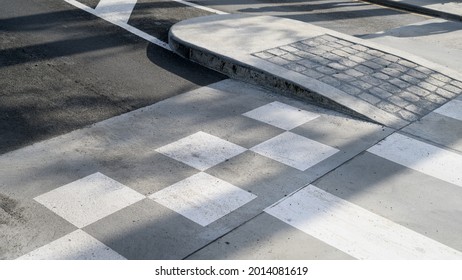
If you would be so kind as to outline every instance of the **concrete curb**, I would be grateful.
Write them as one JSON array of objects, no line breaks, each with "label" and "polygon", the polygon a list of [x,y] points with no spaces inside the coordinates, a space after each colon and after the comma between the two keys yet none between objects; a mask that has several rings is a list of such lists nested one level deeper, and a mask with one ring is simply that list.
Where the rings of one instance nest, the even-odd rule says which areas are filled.
[{"label": "concrete curb", "polygon": [[387,0],[364,0],[364,1],[372,3],[390,7],[399,9],[420,14],[442,18],[455,21],[462,21],[462,15],[460,15],[443,11],[425,7],[426,6],[420,6],[407,3]]}]

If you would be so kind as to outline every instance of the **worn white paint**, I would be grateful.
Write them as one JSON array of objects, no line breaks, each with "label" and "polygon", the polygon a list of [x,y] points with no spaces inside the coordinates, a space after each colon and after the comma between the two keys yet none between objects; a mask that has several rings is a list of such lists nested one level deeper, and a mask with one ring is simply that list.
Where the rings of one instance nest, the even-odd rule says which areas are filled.
[{"label": "worn white paint", "polygon": [[106,176],[100,173],[96,173],[63,186],[46,193],[35,198],[35,200],[77,227],[82,228],[92,223],[145,198],[145,196]]},{"label": "worn white paint", "polygon": [[190,177],[151,195],[150,198],[170,209],[199,224],[205,226],[230,213],[245,204],[256,198],[256,196],[237,187],[229,183],[205,173],[199,173]]},{"label": "worn white paint", "polygon": [[248,112],[243,115],[277,127],[286,130],[290,130],[305,123],[315,119],[320,115],[303,110],[297,108],[280,102],[275,101],[269,104],[260,107]]},{"label": "worn white paint", "polygon": [[203,171],[224,161],[246,151],[246,149],[242,147],[217,137],[203,132],[199,132],[157,149],[156,151],[193,167],[201,171]]},{"label": "worn white paint", "polygon": [[456,119],[462,121],[462,101],[458,100],[452,100],[441,107],[435,110],[434,112],[448,117]]},{"label": "worn white paint", "polygon": [[85,232],[79,229],[31,252],[18,258],[20,260],[125,260],[125,258]]},{"label": "worn white paint", "polygon": [[100,0],[96,8],[95,7],[95,12],[102,18],[107,20],[111,22],[118,22],[127,23],[136,4],[138,0]]},{"label": "worn white paint", "polygon": [[423,142],[397,133],[388,137],[384,140],[368,150],[369,152],[386,159],[439,179],[462,187],[462,156],[456,153],[448,151],[443,149]]},{"label": "worn white paint", "polygon": [[269,214],[306,233],[358,259],[462,259],[462,253],[456,250],[369,211],[324,191],[311,184],[278,204],[265,210]]},{"label": "worn white paint", "polygon": [[207,7],[190,2],[181,0],[172,0],[173,2],[177,2],[182,4],[206,11],[217,14],[221,14],[222,15],[227,14],[229,13],[225,12],[215,9]]},{"label": "worn white paint", "polygon": [[326,145],[290,132],[285,132],[250,149],[257,153],[297,169],[304,171],[338,152],[339,150]]}]

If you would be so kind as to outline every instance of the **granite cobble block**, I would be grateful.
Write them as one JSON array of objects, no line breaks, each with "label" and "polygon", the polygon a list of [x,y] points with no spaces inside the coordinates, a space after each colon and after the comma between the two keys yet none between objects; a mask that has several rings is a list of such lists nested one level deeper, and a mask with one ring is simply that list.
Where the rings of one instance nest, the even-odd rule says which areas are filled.
[{"label": "granite cobble block", "polygon": [[462,82],[456,80],[452,80],[454,81],[451,81],[451,84],[461,89],[462,89]]},{"label": "granite cobble block", "polygon": [[287,54],[288,52],[283,50],[279,48],[273,48],[275,49],[270,49],[265,52],[268,52],[276,56],[281,56]]},{"label": "granite cobble block", "polygon": [[419,117],[415,114],[409,111],[405,110],[401,110],[397,112],[400,117],[408,121],[416,121],[418,118]]},{"label": "granite cobble block", "polygon": [[375,78],[371,76],[363,76],[359,78],[361,79],[359,80],[361,80],[367,83],[375,86],[379,86],[379,85],[383,84],[383,81],[379,79]]},{"label": "granite cobble block", "polygon": [[345,81],[347,82],[355,80],[355,78],[346,74],[342,73],[336,73],[338,74],[334,74],[333,77],[341,81]]},{"label": "granite cobble block", "polygon": [[319,64],[308,59],[302,59],[304,60],[297,61],[297,63],[307,68],[313,68],[321,66],[320,64],[319,66]]},{"label": "granite cobble block", "polygon": [[393,63],[389,61],[382,58],[376,58],[371,61],[375,63],[376,63],[384,68]]},{"label": "granite cobble block", "polygon": [[455,86],[448,84],[442,87],[442,88],[446,90],[454,93],[458,95],[461,94],[462,94],[462,89],[459,88]]},{"label": "granite cobble block", "polygon": [[424,115],[430,112],[428,111],[423,108],[417,106],[413,104],[409,104],[411,105],[406,106],[405,109],[416,114],[420,115]]},{"label": "granite cobble block", "polygon": [[281,56],[280,57],[287,60],[292,61],[298,61],[303,59],[303,58],[298,56],[291,53],[286,53],[288,54],[285,54]]},{"label": "granite cobble block", "polygon": [[360,98],[365,101],[373,105],[378,103],[382,100],[370,94],[366,93],[363,93],[359,95],[359,99]]},{"label": "granite cobble block", "polygon": [[268,52],[259,52],[261,53],[257,53],[253,55],[255,56],[262,59],[268,59],[273,57],[276,56]]},{"label": "granite cobble block", "polygon": [[372,76],[378,79],[385,80],[387,80],[391,77],[383,73],[379,72],[376,73],[372,74]]},{"label": "granite cobble block", "polygon": [[355,55],[362,58],[363,58],[367,60],[371,60],[375,58],[376,58],[376,57],[369,54],[365,52],[359,52]]},{"label": "granite cobble block", "polygon": [[334,87],[337,87],[341,85],[342,83],[342,82],[332,77],[328,76],[324,76],[323,78],[319,79],[321,81],[325,83]]},{"label": "granite cobble block", "polygon": [[427,96],[426,97],[425,99],[431,102],[436,104],[441,105],[447,102],[448,101],[447,99],[440,96],[436,94],[431,94]]},{"label": "granite cobble block", "polygon": [[385,90],[394,94],[399,93],[403,90],[402,89],[396,86],[389,83],[385,83],[381,85],[380,84],[380,89],[381,88]]},{"label": "granite cobble block", "polygon": [[358,53],[359,51],[350,47],[345,47],[341,49],[343,51],[351,55],[354,54]]},{"label": "granite cobble block", "polygon": [[366,61],[366,59],[360,57],[355,55],[353,55],[349,57],[349,59],[357,63],[362,63]]},{"label": "granite cobble block", "polygon": [[342,50],[338,49],[337,49],[333,51],[332,52],[332,53],[341,57],[349,57],[350,55],[350,54]]},{"label": "granite cobble block", "polygon": [[350,84],[363,90],[367,90],[371,88],[372,87],[374,86],[370,84],[363,81],[356,80],[351,82],[350,83]]},{"label": "granite cobble block", "polygon": [[364,46],[357,44],[355,44],[350,47],[359,51],[364,52],[368,50],[368,48]]},{"label": "granite cobble block", "polygon": [[365,74],[369,74],[369,75],[374,73],[376,72],[372,69],[363,65],[359,65],[355,67],[354,66],[354,70],[356,70]]},{"label": "granite cobble block", "polygon": [[351,95],[357,95],[363,92],[364,91],[360,89],[351,85],[344,83],[342,83],[339,88],[340,89],[345,92]]},{"label": "granite cobble block", "polygon": [[359,77],[364,76],[364,73],[361,72],[354,69],[349,69],[344,72],[344,73],[351,76],[356,78]]},{"label": "granite cobble block", "polygon": [[404,91],[402,91],[396,94],[396,95],[410,102],[416,102],[420,100],[420,97],[410,92]]},{"label": "granite cobble block", "polygon": [[446,76],[439,73],[435,73],[430,75],[431,77],[443,82],[447,83],[451,81],[452,79]]},{"label": "granite cobble block", "polygon": [[382,58],[391,62],[397,62],[400,58],[396,56],[388,54],[384,54],[381,58]]},{"label": "granite cobble block", "polygon": [[388,98],[392,96],[392,94],[387,91],[377,87],[373,87],[369,89],[369,93],[370,93],[382,99],[384,99]]},{"label": "granite cobble block", "polygon": [[389,68],[397,70],[403,73],[407,72],[410,69],[400,64],[396,63],[393,63],[387,66],[387,68]]},{"label": "granite cobble block", "polygon": [[418,65],[414,63],[404,59],[399,59],[397,63],[408,68],[414,68],[418,66]]},{"label": "granite cobble block", "polygon": [[458,95],[454,93],[441,88],[439,88],[436,90],[436,94],[437,94],[443,97],[448,98],[450,99],[455,97],[456,96]]},{"label": "granite cobble block", "polygon": [[428,68],[422,66],[418,66],[414,69],[416,70],[427,75],[436,74],[436,72]]},{"label": "granite cobble block", "polygon": [[348,67],[352,68],[357,66],[359,64],[355,62],[345,58],[346,59],[343,59],[339,60],[339,63]]},{"label": "granite cobble block", "polygon": [[399,87],[399,88],[403,89],[407,88],[411,86],[411,84],[400,79],[396,78],[389,80],[390,83],[394,85]]},{"label": "granite cobble block", "polygon": [[302,74],[315,79],[318,79],[324,76],[325,75],[321,73],[312,69],[308,69],[306,70],[300,73],[302,73]]},{"label": "granite cobble block", "polygon": [[421,97],[424,97],[431,93],[430,92],[417,86],[412,86],[407,89],[407,90]]},{"label": "granite cobble block", "polygon": [[389,102],[386,101],[382,101],[375,105],[377,106],[377,107],[390,113],[395,113],[401,110],[401,108]]},{"label": "granite cobble block", "polygon": [[413,85],[416,85],[421,82],[421,80],[417,78],[410,76],[406,74],[404,74],[400,76],[400,80],[401,79]]},{"label": "granite cobble block", "polygon": [[401,75],[403,74],[401,72],[397,70],[392,68],[386,67],[381,70],[381,72],[395,78],[400,76]]},{"label": "granite cobble block", "polygon": [[411,69],[406,72],[406,74],[407,74],[413,77],[420,79],[424,79],[428,76],[427,75],[421,72],[414,70],[415,69]]},{"label": "granite cobble block", "polygon": [[268,61],[278,65],[282,66],[286,65],[290,63],[290,61],[289,61],[277,56],[275,56],[273,57],[268,59]]},{"label": "granite cobble block", "polygon": [[418,82],[418,86],[420,86],[420,87],[429,91],[432,92],[436,91],[438,87],[427,82],[423,81],[419,83]]},{"label": "granite cobble block", "polygon": [[375,70],[381,69],[384,67],[372,61],[367,61],[362,64],[364,65]]},{"label": "granite cobble block", "polygon": [[394,95],[390,97],[387,100],[392,103],[402,108],[407,107],[405,106],[409,105],[409,102],[398,96]]},{"label": "granite cobble block", "polygon": [[339,71],[343,71],[348,69],[348,67],[337,62],[331,62],[333,63],[329,63],[328,66],[334,69]]},{"label": "granite cobble block", "polygon": [[421,99],[413,104],[420,108],[422,108],[426,110],[431,111],[437,108],[439,105],[436,104],[427,100]]},{"label": "granite cobble block", "polygon": [[289,45],[285,45],[287,46],[278,47],[281,49],[285,51],[290,53],[294,53],[300,50]]},{"label": "granite cobble block", "polygon": [[384,54],[386,54],[381,51],[374,49],[367,49],[367,51],[366,52],[371,55],[376,57],[380,57],[384,55]]},{"label": "granite cobble block", "polygon": [[336,70],[327,66],[319,66],[321,67],[317,67],[316,70],[327,75],[332,75],[338,73]]},{"label": "granite cobble block", "polygon": [[307,68],[299,64],[295,63],[290,63],[285,66],[285,67],[289,69],[290,70],[296,71],[297,72],[301,72],[307,70]]},{"label": "granite cobble block", "polygon": [[378,97],[382,99],[386,99],[391,96],[393,96],[393,94],[389,93],[389,92],[378,87],[373,87],[369,89],[369,93]]}]

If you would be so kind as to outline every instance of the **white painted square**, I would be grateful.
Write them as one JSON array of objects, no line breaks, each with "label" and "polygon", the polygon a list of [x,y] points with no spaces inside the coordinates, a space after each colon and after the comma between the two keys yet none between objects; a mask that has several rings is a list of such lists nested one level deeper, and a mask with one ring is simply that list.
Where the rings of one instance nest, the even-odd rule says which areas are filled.
[{"label": "white painted square", "polygon": [[125,260],[125,258],[85,232],[79,229],[29,253],[18,258],[18,260]]},{"label": "white painted square", "polygon": [[396,223],[322,190],[312,185],[309,185],[273,206],[268,208],[265,212],[306,233],[358,259],[462,259],[462,253],[456,250]]},{"label": "white painted square", "polygon": [[290,132],[286,132],[252,148],[251,150],[257,153],[302,171],[304,171],[338,152],[339,150],[296,134]]},{"label": "white painted square", "polygon": [[211,223],[228,214],[254,199],[256,196],[216,177],[201,172],[164,189],[150,196],[150,198],[162,205],[205,227]]},{"label": "white painted square", "polygon": [[256,120],[266,123],[285,130],[290,130],[305,123],[315,119],[321,115],[316,114],[282,103],[276,101],[271,103],[255,109],[244,114],[243,115]]},{"label": "white painted square", "polygon": [[145,198],[146,197],[116,181],[98,172],[58,188],[35,198],[35,200],[65,219],[77,227],[82,228],[94,222],[126,207]]},{"label": "white painted square", "polygon": [[156,151],[193,167],[201,171],[203,171],[237,155],[242,153],[247,150],[242,147],[217,137],[203,132],[198,132],[194,134],[160,148],[156,149]]}]

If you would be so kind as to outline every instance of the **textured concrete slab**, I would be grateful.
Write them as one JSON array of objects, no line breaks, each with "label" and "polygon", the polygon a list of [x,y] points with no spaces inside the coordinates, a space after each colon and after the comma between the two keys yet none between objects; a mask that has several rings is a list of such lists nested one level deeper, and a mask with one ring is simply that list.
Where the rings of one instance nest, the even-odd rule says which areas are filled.
[{"label": "textured concrete slab", "polygon": [[[263,16],[227,15],[205,17],[183,21],[173,26],[169,35],[170,45],[177,53],[196,62],[231,76],[278,89],[309,101],[396,128],[400,128],[420,118],[462,93],[462,88],[453,86],[462,80],[462,75],[456,72],[408,53],[301,22],[286,19]],[[213,43],[205,38],[214,33]]]}]

